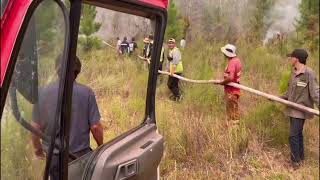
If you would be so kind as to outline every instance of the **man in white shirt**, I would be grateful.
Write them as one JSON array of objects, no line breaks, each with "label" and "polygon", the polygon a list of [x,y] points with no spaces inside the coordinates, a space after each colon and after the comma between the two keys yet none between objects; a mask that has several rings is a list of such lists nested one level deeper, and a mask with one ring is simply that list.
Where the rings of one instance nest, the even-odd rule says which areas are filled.
[{"label": "man in white shirt", "polygon": [[118,54],[121,54],[121,47],[120,49],[121,45],[122,42],[119,37],[117,37],[117,47],[116,45]]},{"label": "man in white shirt", "polygon": [[180,42],[180,48],[183,49],[184,49],[186,45],[186,41],[184,37],[183,37]]}]

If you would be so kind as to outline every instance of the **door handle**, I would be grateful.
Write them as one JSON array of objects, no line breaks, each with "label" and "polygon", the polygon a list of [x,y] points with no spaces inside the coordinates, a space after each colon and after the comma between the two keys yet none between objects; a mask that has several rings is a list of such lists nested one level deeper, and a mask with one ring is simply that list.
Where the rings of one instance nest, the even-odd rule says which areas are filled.
[{"label": "door handle", "polygon": [[115,178],[115,180],[124,180],[137,174],[138,172],[138,163],[137,159],[135,159],[121,164],[118,166],[117,171]]}]

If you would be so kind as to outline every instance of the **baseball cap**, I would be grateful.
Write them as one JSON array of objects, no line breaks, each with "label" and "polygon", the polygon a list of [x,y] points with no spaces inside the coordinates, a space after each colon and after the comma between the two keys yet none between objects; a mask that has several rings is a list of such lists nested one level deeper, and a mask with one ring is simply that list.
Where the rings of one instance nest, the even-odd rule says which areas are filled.
[{"label": "baseball cap", "polygon": [[175,39],[174,38],[170,38],[168,41],[168,43],[175,43]]},{"label": "baseball cap", "polygon": [[308,54],[306,50],[302,49],[295,49],[291,52],[293,53],[287,54],[287,57],[294,57],[300,60],[298,61],[300,62],[305,62],[308,57]]}]

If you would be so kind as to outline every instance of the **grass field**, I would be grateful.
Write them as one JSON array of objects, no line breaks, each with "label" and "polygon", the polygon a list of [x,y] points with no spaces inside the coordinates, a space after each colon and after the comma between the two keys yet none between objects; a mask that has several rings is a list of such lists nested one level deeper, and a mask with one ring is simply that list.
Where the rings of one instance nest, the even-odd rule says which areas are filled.
[{"label": "grass field", "polygon": [[[184,99],[181,103],[171,102],[168,97],[170,93],[166,86],[166,77],[162,77],[163,81],[158,83],[156,102],[156,116],[160,132],[165,138],[165,153],[160,166],[162,179],[264,179],[319,179],[319,117],[307,121],[304,132],[305,137],[306,155],[305,163],[299,170],[293,171],[289,165],[288,128],[288,118],[283,114],[284,106],[277,104],[273,104],[267,100],[242,91],[240,103],[241,107],[241,125],[237,128],[228,129],[224,126],[225,118],[225,107],[223,97],[223,87],[211,85],[201,85],[181,83]],[[135,127],[143,120],[147,82],[147,70],[141,61],[135,58],[118,57],[112,49],[104,49],[88,53],[79,52],[84,66],[79,81],[93,88],[96,93],[100,110],[102,114],[105,131],[105,139],[109,140],[131,128]],[[245,42],[239,42],[237,46],[243,67],[241,80],[241,84],[275,95],[279,95],[285,91],[288,77],[290,73],[290,67],[284,55],[280,55],[276,47],[265,48],[253,45],[249,45]],[[184,76],[193,79],[221,79],[226,62],[219,50],[223,43],[213,44],[208,44],[200,40],[183,50]],[[308,65],[319,75],[319,56],[317,51],[310,55]]]},{"label": "grass field", "polygon": [[[159,132],[165,137],[165,152],[160,167],[161,179],[172,180],[225,179],[319,179],[319,117],[307,121],[304,129],[306,158],[304,165],[298,170],[294,171],[289,165],[288,128],[288,119],[284,114],[284,105],[274,104],[267,100],[242,91],[240,102],[241,112],[241,122],[239,127],[227,129],[225,125],[225,113],[223,86],[190,84],[181,82],[184,99],[179,103],[168,100],[170,93],[166,85],[167,77],[161,77],[158,83],[156,98],[156,115]],[[95,92],[102,118],[106,142],[140,124],[144,117],[147,86],[148,68],[142,61],[134,57],[119,57],[112,49],[105,48],[89,52],[77,51],[84,67],[77,81],[92,88]],[[267,48],[251,45],[243,41],[237,44],[240,58],[243,66],[241,84],[275,95],[279,95],[285,91],[290,68],[284,56],[280,54],[276,47]],[[1,126],[1,172],[3,179],[24,179],[28,177],[32,179],[41,179],[44,162],[34,159],[29,133],[21,128],[19,124],[14,120],[7,106]],[[182,52],[184,67],[184,76],[193,79],[221,79],[226,62],[219,50],[223,43],[208,44],[200,40],[193,43]],[[319,75],[319,51],[310,54],[308,65],[314,69],[315,73]],[[21,107],[29,106],[23,114],[27,120],[31,120],[31,111],[32,105],[24,101],[19,101]],[[91,145],[95,147],[94,140]]]}]

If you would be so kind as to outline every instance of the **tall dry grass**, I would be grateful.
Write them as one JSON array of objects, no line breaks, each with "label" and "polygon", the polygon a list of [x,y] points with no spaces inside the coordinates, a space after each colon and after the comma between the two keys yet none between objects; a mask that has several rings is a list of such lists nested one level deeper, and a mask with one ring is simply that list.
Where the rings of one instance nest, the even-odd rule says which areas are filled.
[{"label": "tall dry grass", "polygon": [[[225,125],[225,111],[223,87],[211,85],[200,85],[181,83],[184,99],[181,103],[171,102],[168,97],[170,93],[166,86],[166,76],[163,81],[158,83],[156,101],[156,115],[159,131],[165,137],[165,152],[160,166],[162,179],[261,179],[319,179],[319,117],[307,121],[304,132],[305,138],[306,159],[304,164],[299,170],[293,171],[289,165],[288,128],[288,119],[283,113],[284,107],[257,96],[242,92],[240,103],[241,111],[241,123],[239,127],[227,129]],[[105,131],[105,138],[108,140],[141,123],[144,113],[147,82],[147,70],[140,61],[135,58],[119,58],[110,48],[85,54],[79,53],[84,65],[79,81],[93,88],[96,93],[100,110],[102,114]],[[290,69],[285,57],[274,47],[268,48],[251,45],[244,41],[239,41],[237,45],[239,54],[243,66],[241,84],[275,95],[279,95],[285,90]],[[185,67],[184,76],[195,79],[221,79],[226,62],[219,50],[223,43],[213,44],[200,40],[193,43],[182,52],[182,59]],[[319,57],[318,52],[313,52],[307,64],[319,75]]]}]

